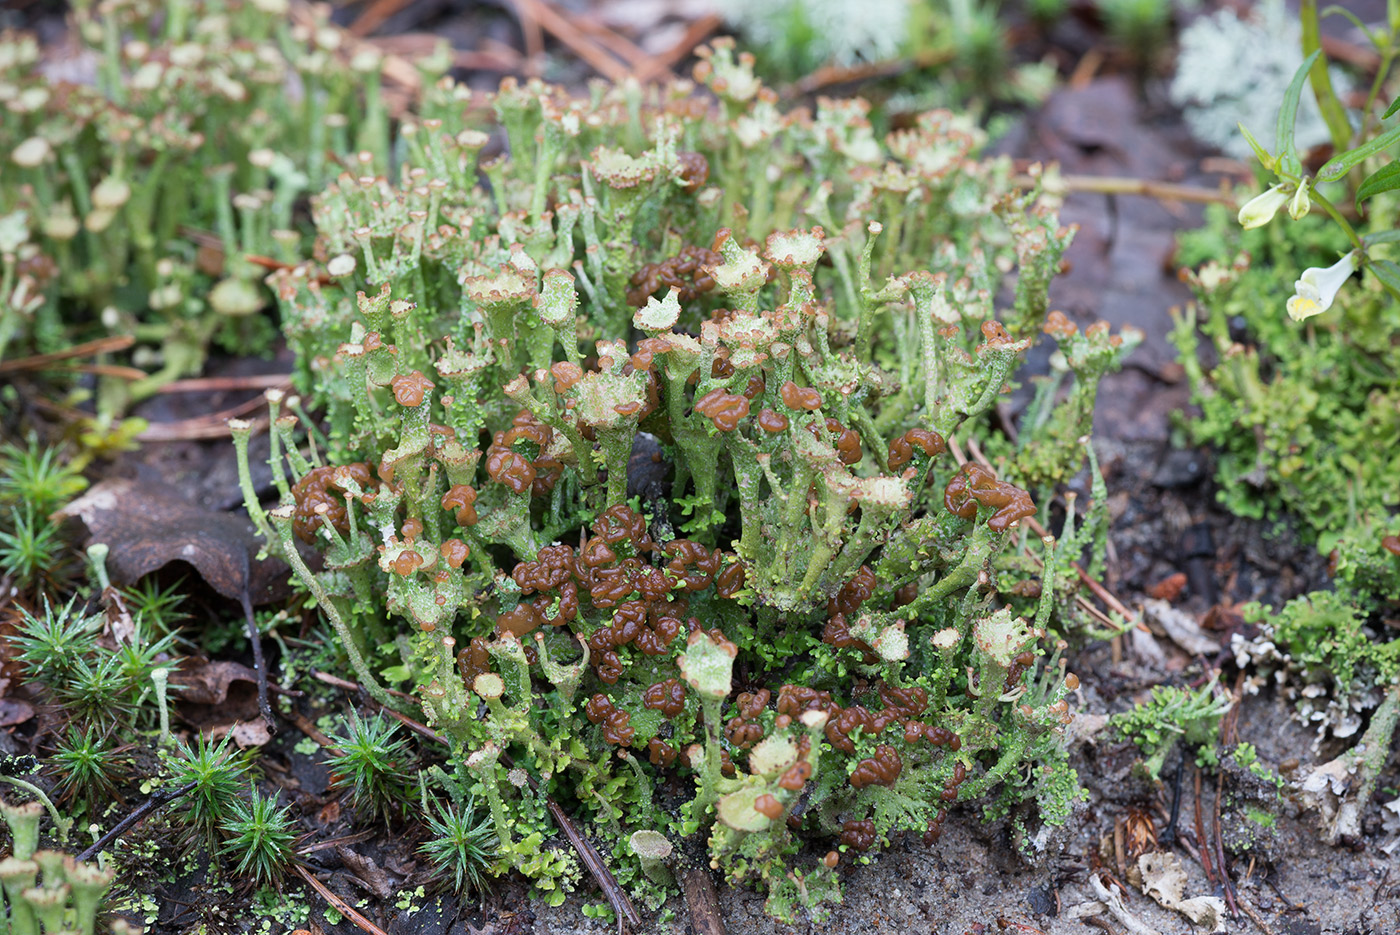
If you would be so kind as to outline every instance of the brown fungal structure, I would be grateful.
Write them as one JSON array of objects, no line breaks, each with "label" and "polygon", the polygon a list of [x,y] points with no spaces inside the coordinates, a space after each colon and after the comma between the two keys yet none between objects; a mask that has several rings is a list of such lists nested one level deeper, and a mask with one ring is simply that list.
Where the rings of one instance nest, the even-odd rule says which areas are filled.
[{"label": "brown fungal structure", "polygon": [[877,837],[874,822],[869,820],[847,820],[842,826],[839,838],[841,844],[845,845],[859,852],[867,851],[875,844]]},{"label": "brown fungal structure", "polygon": [[927,458],[934,458],[946,451],[947,447],[945,440],[936,432],[921,428],[912,428],[889,443],[888,464],[892,471],[903,467],[913,459],[915,450],[921,451]]},{"label": "brown fungal structure", "polygon": [[293,528],[296,536],[304,542],[313,543],[316,529],[325,521],[343,535],[349,530],[344,484],[352,481],[362,490],[369,490],[372,480],[372,473],[369,464],[357,462],[336,467],[328,466],[310,469],[291,487],[295,505]]},{"label": "brown fungal structure", "polygon": [[422,404],[427,395],[434,389],[434,383],[430,380],[420,371],[415,370],[407,374],[393,377],[390,384],[392,392],[399,405],[407,407],[416,407]]},{"label": "brown fungal structure", "polygon": [[715,389],[695,402],[695,410],[709,418],[720,431],[727,432],[735,430],[743,419],[749,415],[749,399],[742,395],[730,394],[721,389]]},{"label": "brown fungal structure", "polygon": [[795,381],[787,380],[780,388],[780,396],[784,404],[792,410],[807,411],[814,411],[821,408],[823,400],[820,391],[815,388],[799,386]]},{"label": "brown fungal structure", "polygon": [[993,508],[995,512],[988,518],[987,526],[995,532],[1004,532],[1021,520],[1035,515],[1036,507],[1028,492],[1009,483],[998,480],[990,470],[974,462],[967,462],[946,486],[944,500],[947,510],[964,519],[976,519],[979,506]]},{"label": "brown fungal structure", "polygon": [[627,294],[628,302],[635,308],[644,305],[648,297],[668,287],[678,290],[680,303],[690,303],[714,289],[716,284],[706,269],[719,263],[721,258],[714,250],[687,244],[672,258],[656,263],[644,264],[630,279],[631,290]]},{"label": "brown fungal structure", "polygon": [[599,693],[591,697],[585,707],[585,713],[590,722],[603,727],[603,737],[606,742],[615,746],[627,746],[631,744],[636,732],[630,724],[630,716],[627,711],[616,707],[606,695]]},{"label": "brown fungal structure", "polygon": [[771,699],[771,692],[767,689],[760,689],[757,693],[743,692],[737,698],[738,714],[725,725],[725,737],[734,749],[746,750],[763,738],[765,731],[758,719]]}]

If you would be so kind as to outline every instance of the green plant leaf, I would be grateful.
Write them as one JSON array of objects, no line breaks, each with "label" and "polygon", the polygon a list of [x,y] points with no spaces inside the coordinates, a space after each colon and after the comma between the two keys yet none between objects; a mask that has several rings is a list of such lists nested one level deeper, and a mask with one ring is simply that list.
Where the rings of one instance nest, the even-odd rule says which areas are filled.
[{"label": "green plant leaf", "polygon": [[[1348,145],[1352,131],[1344,109],[1333,88],[1325,58],[1321,63],[1315,64],[1311,70],[1310,82],[1333,144],[1334,150],[1341,151]],[[1317,53],[1321,47],[1321,37],[1316,0],[1301,0],[1299,14],[1302,27],[1302,51],[1306,54]]]},{"label": "green plant leaf", "polygon": [[1387,260],[1374,260],[1368,259],[1367,265],[1383,286],[1395,296],[1400,297],[1400,264]]},{"label": "green plant leaf", "polygon": [[1384,133],[1361,145],[1346,151],[1334,157],[1321,167],[1316,176],[1319,181],[1334,181],[1341,178],[1352,168],[1371,156],[1386,149],[1400,140],[1400,127],[1394,127]]},{"label": "green plant leaf", "polygon": [[1363,181],[1356,193],[1355,202],[1358,210],[1362,202],[1377,194],[1393,190],[1400,189],[1400,162],[1392,162],[1378,170]]},{"label": "green plant leaf", "polygon": [[1384,113],[1382,119],[1387,119],[1394,115],[1400,108],[1400,96],[1399,95],[1391,104]]},{"label": "green plant leaf", "polygon": [[1277,159],[1263,147],[1241,121],[1237,126],[1251,147],[1256,157],[1264,167],[1270,171],[1277,171]]},{"label": "green plant leaf", "polygon": [[1293,77],[1285,93],[1278,117],[1276,136],[1276,145],[1283,170],[1295,176],[1301,173],[1301,163],[1295,151],[1294,132],[1301,91],[1309,71],[1322,54],[1320,48],[1306,58]]},{"label": "green plant leaf", "polygon": [[1365,235],[1362,239],[1363,244],[1368,247],[1374,245],[1400,242],[1400,229],[1395,230],[1381,231]]}]

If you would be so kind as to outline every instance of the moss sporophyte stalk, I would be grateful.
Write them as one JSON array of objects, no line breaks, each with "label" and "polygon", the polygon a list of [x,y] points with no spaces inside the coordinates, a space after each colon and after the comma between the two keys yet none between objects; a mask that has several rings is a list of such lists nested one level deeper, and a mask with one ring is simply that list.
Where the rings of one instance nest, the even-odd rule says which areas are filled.
[{"label": "moss sporophyte stalk", "polygon": [[[1095,506],[1077,522],[1072,507],[1060,541],[1027,539],[1026,520],[1046,520],[1054,486],[1080,472],[1096,384],[1138,340],[1048,314],[1046,291],[1074,231],[1058,225],[1053,175],[1027,193],[1011,189],[1009,163],[978,158],[984,135],[965,119],[935,111],[879,139],[861,101],[820,100],[815,110],[784,111],[728,43],[714,43],[695,71],[713,98],[691,86],[598,88],[584,101],[535,80],[483,95],[443,78],[400,129],[404,161],[392,179],[365,164],[313,198],[317,258],[270,275],[297,364],[298,398],[269,396],[276,508],[259,505],[247,453],[252,424],[233,426],[248,512],[332,625],[359,680],[386,707],[407,709],[380,679],[389,670],[453,751],[426,782],[463,815],[476,800],[492,840],[471,839],[472,858],[524,872],[552,902],[577,883],[580,868],[546,815],[545,796],[570,803],[625,887],[653,905],[669,884],[659,844],[705,834],[712,866],[769,892],[769,910],[783,919],[839,898],[838,863],[909,832],[937,838],[950,807],[977,800],[991,817],[1011,816],[1023,847],[1038,848],[1082,796],[1065,751],[1074,678],[1060,657],[1073,616],[1074,561],[1097,562],[1106,526],[1102,480],[1092,471]],[[1013,380],[1022,354],[1048,334],[1065,353],[1013,445],[995,446],[985,421]],[[460,884],[472,878],[460,843],[433,852]],[[835,839],[828,860],[798,858],[801,841]],[[1014,269],[1013,302],[998,313],[992,297]],[[996,460],[961,463],[971,441]],[[318,571],[302,557],[298,542],[322,553]],[[1043,576],[1019,555],[1043,557]]]}]

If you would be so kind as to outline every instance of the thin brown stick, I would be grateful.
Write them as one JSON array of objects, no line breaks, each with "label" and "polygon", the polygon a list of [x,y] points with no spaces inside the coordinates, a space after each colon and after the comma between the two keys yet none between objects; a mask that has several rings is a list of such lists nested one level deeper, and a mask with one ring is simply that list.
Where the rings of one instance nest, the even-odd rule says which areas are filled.
[{"label": "thin brown stick", "polygon": [[1071,73],[1066,83],[1070,89],[1080,90],[1089,85],[1104,63],[1104,55],[1102,51],[1093,46],[1080,59]]},{"label": "thin brown stick", "polygon": [[305,856],[318,851],[332,848],[338,846],[360,843],[375,837],[380,832],[376,827],[356,833],[314,843],[298,849],[295,853],[299,856]]},{"label": "thin brown stick", "polygon": [[865,81],[899,75],[911,70],[935,67],[951,61],[954,55],[953,51],[941,49],[920,54],[910,58],[891,59],[886,61],[846,66],[827,66],[820,68],[784,91],[784,97],[791,97],[794,91],[799,95],[812,94],[832,85]]},{"label": "thin brown stick", "polygon": [[527,60],[536,61],[543,55],[544,49],[543,33],[538,17],[535,12],[532,0],[517,0],[514,4],[520,24],[525,47],[525,56]]},{"label": "thin brown stick", "polygon": [[[266,399],[260,395],[241,404],[209,415],[165,423],[153,423],[136,437],[141,441],[165,441],[222,438],[230,436],[227,420],[248,415],[266,407]],[[285,390],[291,390],[291,383],[284,382],[279,387]]]},{"label": "thin brown stick", "polygon": [[[349,691],[358,692],[362,690],[360,685],[356,682],[344,679],[322,671],[317,670],[312,673],[315,678],[327,684]],[[388,693],[407,700],[414,701],[413,696],[395,689],[385,689]]]},{"label": "thin brown stick", "polygon": [[454,67],[470,71],[516,72],[522,69],[523,65],[518,55],[511,57],[493,50],[453,50],[452,55]]},{"label": "thin brown stick", "polygon": [[1239,906],[1245,913],[1265,935],[1275,935],[1274,931],[1267,925],[1248,901],[1241,896],[1239,899]]},{"label": "thin brown stick", "polygon": [[4,361],[0,361],[0,373],[42,370],[67,360],[103,353],[117,352],[131,347],[136,341],[133,335],[115,335],[79,344],[64,350]]},{"label": "thin brown stick", "polygon": [[315,877],[310,872],[301,862],[295,861],[293,867],[306,883],[343,916],[347,918],[368,935],[388,935],[385,931],[374,924],[347,902],[335,894]]},{"label": "thin brown stick", "polygon": [[146,371],[133,367],[111,364],[76,364],[62,369],[75,372],[86,373],[103,376],[108,376],[131,381],[146,379],[149,375]]},{"label": "thin brown stick", "polygon": [[577,27],[544,0],[516,0],[517,6],[523,13],[527,10],[543,29],[551,34],[600,74],[616,83],[622,83],[630,73],[627,67],[582,34]]},{"label": "thin brown stick", "polygon": [[635,77],[638,82],[643,84],[657,76],[663,74],[693,53],[697,46],[722,25],[723,19],[716,14],[710,13],[691,23],[679,41],[665,51],[651,58],[651,62],[637,69]]},{"label": "thin brown stick", "polygon": [[384,709],[386,713],[403,724],[407,728],[425,738],[446,746],[449,740],[427,726],[399,712],[388,709]]},{"label": "thin brown stick", "polygon": [[1344,62],[1362,71],[1373,72],[1381,66],[1381,56],[1372,47],[1356,44],[1339,37],[1321,36],[1319,41],[1325,55],[1331,59]]},{"label": "thin brown stick", "polygon": [[317,727],[309,718],[297,711],[293,711],[289,713],[284,713],[284,717],[294,726],[319,745],[325,747],[333,745],[334,741]]},{"label": "thin brown stick", "polygon": [[[1076,561],[1072,566],[1081,579],[1095,595],[1113,610],[1122,615],[1130,627],[1137,617],[1099,582],[1087,574]],[[1029,523],[1034,531],[1039,535],[1045,534],[1043,529],[1038,529],[1039,524],[1033,519],[1029,519]]]},{"label": "thin brown stick", "polygon": [[362,11],[350,25],[347,31],[354,36],[361,38],[367,37],[374,32],[390,18],[410,4],[411,0],[372,0],[366,9]]},{"label": "thin brown stick", "polygon": [[[1140,178],[1109,176],[1061,175],[1058,181],[1060,187],[1067,192],[1084,192],[1104,194],[1131,195],[1153,198],[1157,200],[1199,203],[1218,203],[1234,207],[1240,204],[1233,192]],[[1016,175],[1012,180],[1014,185],[1029,188],[1041,183],[1030,175]]]},{"label": "thin brown stick", "polygon": [[1194,771],[1194,822],[1196,836],[1200,851],[1201,864],[1209,883],[1215,885],[1215,878],[1209,840],[1206,836],[1201,807],[1202,781],[1199,766]]},{"label": "thin brown stick", "polygon": [[[574,16],[573,21],[577,27],[604,48],[611,52],[631,66],[634,79],[638,68],[653,66],[653,57],[635,44],[629,39],[590,16]],[[663,66],[662,72],[670,71]]]},{"label": "thin brown stick", "polygon": [[545,804],[558,825],[598,884],[615,913],[634,928],[641,927],[640,917],[626,892],[618,885],[603,860],[589,840],[579,833],[560,805],[549,796],[545,796]]},{"label": "thin brown stick", "polygon": [[1216,792],[1213,810],[1212,823],[1212,828],[1215,839],[1215,855],[1220,872],[1226,899],[1233,917],[1238,917],[1239,911],[1235,897],[1235,889],[1230,876],[1223,847],[1223,837],[1220,821],[1221,804],[1223,796],[1222,791],[1223,773],[1218,773],[1216,780]]},{"label": "thin brown stick", "polygon": [[[454,49],[450,51],[454,67],[471,71],[513,72],[522,69],[523,63],[521,55],[514,49],[501,43],[492,43],[483,39],[478,49]],[[433,54],[441,41],[440,37],[426,32],[414,32],[365,40],[385,55],[397,60],[411,61]]]},{"label": "thin brown stick", "polygon": [[205,392],[251,390],[261,390],[289,385],[291,374],[284,373],[226,377],[211,377],[174,380],[161,386],[156,392],[162,394],[188,392]]},{"label": "thin brown stick", "polygon": [[719,911],[717,895],[712,878],[707,867],[691,867],[680,874],[680,884],[690,914],[691,929],[695,935],[725,935],[725,928]]}]

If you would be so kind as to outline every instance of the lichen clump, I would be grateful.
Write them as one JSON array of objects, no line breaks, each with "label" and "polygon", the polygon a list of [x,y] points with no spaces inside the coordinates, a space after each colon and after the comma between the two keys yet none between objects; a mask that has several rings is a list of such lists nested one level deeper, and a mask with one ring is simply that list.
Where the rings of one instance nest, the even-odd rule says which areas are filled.
[{"label": "lichen clump", "polygon": [[[1046,493],[1014,485],[1019,455],[1008,451],[1001,472],[954,457],[958,438],[986,437],[983,423],[1046,322],[1045,290],[1073,233],[1057,224],[1051,195],[1011,190],[1007,162],[977,157],[983,135],[964,119],[934,111],[880,140],[859,101],[820,100],[816,111],[785,111],[728,44],[716,43],[695,71],[714,99],[687,83],[652,91],[624,85],[577,101],[538,81],[485,95],[442,80],[402,130],[405,161],[396,177],[345,175],[313,202],[317,261],[272,274],[306,396],[325,409],[331,448],[276,460],[283,507],[250,510],[341,631],[351,656],[391,659],[432,725],[451,740],[456,781],[489,801],[499,840],[497,870],[516,867],[553,895],[579,878],[572,854],[554,847],[541,796],[568,801],[613,855],[621,882],[653,896],[630,842],[638,832],[707,836],[712,866],[768,891],[770,910],[784,919],[838,897],[838,863],[909,833],[937,838],[950,807],[976,799],[1026,832],[1066,820],[1081,793],[1065,755],[1072,688],[1056,634],[1069,560],[1095,548],[1103,523],[1072,524],[1059,548],[1031,539],[1050,567],[1037,604],[1009,609],[997,561],[1016,548]],[[1041,422],[1069,426],[1132,341],[1061,327],[1056,339],[1083,343],[1074,412]],[[1035,470],[1018,475],[1062,479],[1083,464],[1078,434]],[[309,531],[327,559],[318,576],[295,556],[293,532]],[[311,488],[340,499],[294,526],[308,474]],[[833,839],[836,859],[798,859],[800,841]],[[994,309],[1002,269],[1017,268],[1013,306]],[[295,442],[285,416],[278,437]]]}]

